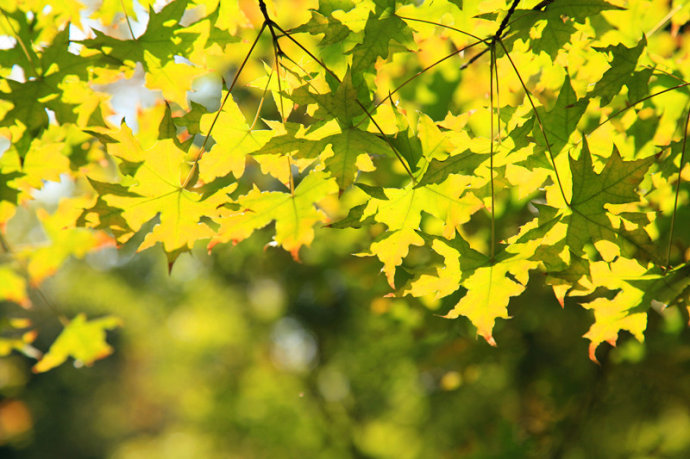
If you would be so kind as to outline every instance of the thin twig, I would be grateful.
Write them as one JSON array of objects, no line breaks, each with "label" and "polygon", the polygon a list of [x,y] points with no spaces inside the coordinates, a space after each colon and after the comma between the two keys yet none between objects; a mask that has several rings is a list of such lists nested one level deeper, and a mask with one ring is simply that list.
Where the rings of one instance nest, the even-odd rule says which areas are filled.
[{"label": "thin twig", "polygon": [[495,230],[495,200],[494,177],[494,122],[493,109],[494,105],[493,74],[495,70],[495,41],[492,41],[490,51],[491,55],[490,62],[490,178],[491,200],[491,237],[490,258],[493,263],[495,255],[495,243],[496,239]]},{"label": "thin twig", "polygon": [[130,20],[129,16],[127,12],[124,4],[124,0],[120,0],[124,16],[125,16],[126,22],[130,33],[133,40],[137,40],[136,39]]},{"label": "thin twig", "polygon": [[405,20],[416,22],[424,23],[441,27],[458,32],[471,37],[479,41],[488,43],[489,39],[483,39],[473,34],[457,28],[436,22],[422,19],[419,19],[402,16],[397,15],[398,18]]},{"label": "thin twig", "polygon": [[682,172],[685,160],[685,154],[687,145],[688,129],[688,124],[690,121],[690,106],[687,112],[683,133],[683,138],[681,155],[678,173],[678,178],[676,186],[674,204],[670,227],[670,231],[668,244],[666,258],[666,266],[670,268],[670,257],[675,225],[676,215],[678,206],[679,196],[682,180]]}]

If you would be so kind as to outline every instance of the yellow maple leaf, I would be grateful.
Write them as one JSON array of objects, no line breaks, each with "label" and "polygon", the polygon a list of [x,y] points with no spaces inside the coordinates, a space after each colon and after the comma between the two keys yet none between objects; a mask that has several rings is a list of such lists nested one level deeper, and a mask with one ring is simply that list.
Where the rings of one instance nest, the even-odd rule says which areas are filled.
[{"label": "yellow maple leaf", "polygon": [[498,263],[494,265],[479,268],[462,283],[468,289],[467,293],[445,317],[450,318],[456,318],[461,315],[469,318],[472,323],[477,329],[477,333],[493,346],[497,345],[492,334],[493,327],[497,318],[509,318],[507,308],[511,297],[520,295],[525,289],[524,285],[514,281],[505,275],[513,268],[507,263]]},{"label": "yellow maple leaf", "polygon": [[585,308],[594,311],[595,322],[584,336],[590,340],[589,355],[591,360],[597,361],[595,352],[600,343],[605,341],[615,347],[619,331],[627,330],[640,341],[643,341],[647,323],[647,312],[632,312],[631,310],[642,303],[645,293],[627,281],[643,279],[647,270],[635,260],[620,257],[611,263],[603,262],[590,262],[590,274],[594,285],[603,286],[611,290],[620,289],[614,298],[597,298],[590,302],[580,304]]},{"label": "yellow maple leaf", "polygon": [[221,226],[211,245],[221,242],[240,241],[250,236],[254,230],[264,227],[274,220],[276,221],[275,241],[297,259],[299,250],[304,245],[310,245],[314,236],[314,224],[325,220],[325,215],[315,208],[315,204],[329,194],[337,193],[338,189],[334,179],[330,178],[323,172],[316,171],[307,175],[292,193],[274,192],[262,192],[257,188],[252,189],[248,194],[237,199],[243,210],[234,212],[221,209],[221,215],[218,221]]},{"label": "yellow maple leaf", "polygon": [[[231,96],[227,100],[216,122],[211,133],[215,143],[211,149],[203,155],[199,162],[199,176],[202,181],[209,182],[218,177],[225,176],[231,172],[237,180],[243,175],[247,155],[261,148],[272,137],[272,132],[267,130],[253,130],[247,125],[244,116]],[[207,114],[201,117],[200,127],[202,132],[208,133],[216,114]]]},{"label": "yellow maple leaf", "polygon": [[49,352],[45,354],[33,368],[34,373],[45,372],[62,364],[71,356],[80,364],[89,366],[96,360],[104,358],[113,352],[112,347],[105,342],[106,330],[112,329],[122,325],[121,319],[113,316],[109,316],[89,321],[84,314],[80,314],[68,323],[50,348]]},{"label": "yellow maple leaf", "polygon": [[171,253],[180,249],[190,249],[196,240],[212,237],[213,232],[208,226],[200,222],[202,217],[216,214],[216,208],[228,201],[227,195],[236,185],[224,188],[205,198],[200,194],[182,187],[182,180],[186,177],[189,166],[185,160],[185,154],[170,138],[160,141],[144,152],[144,161],[139,167],[134,176],[135,184],[130,187],[128,191],[135,194],[126,196],[111,194],[102,197],[110,206],[123,209],[122,216],[134,231],[139,230],[142,225],[160,214],[160,221],[146,237],[139,250],[147,248],[158,242],[162,243],[165,251]]}]

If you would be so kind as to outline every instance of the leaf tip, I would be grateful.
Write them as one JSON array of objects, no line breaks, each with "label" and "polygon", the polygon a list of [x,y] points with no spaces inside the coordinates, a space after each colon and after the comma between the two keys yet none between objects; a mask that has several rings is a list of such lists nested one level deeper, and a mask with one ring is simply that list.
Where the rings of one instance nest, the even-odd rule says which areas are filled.
[{"label": "leaf tip", "polygon": [[598,346],[597,344],[593,343],[591,343],[589,347],[589,356],[590,360],[598,365],[601,365],[597,358],[596,357],[596,350]]}]

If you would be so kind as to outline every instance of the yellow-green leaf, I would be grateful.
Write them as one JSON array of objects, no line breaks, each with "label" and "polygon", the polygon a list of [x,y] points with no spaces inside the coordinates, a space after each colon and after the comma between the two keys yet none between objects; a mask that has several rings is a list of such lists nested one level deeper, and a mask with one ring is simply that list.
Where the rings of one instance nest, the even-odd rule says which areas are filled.
[{"label": "yellow-green leaf", "polygon": [[96,360],[106,357],[112,353],[113,349],[106,341],[106,331],[121,326],[122,322],[118,317],[110,316],[88,321],[84,314],[80,314],[70,321],[65,327],[51,346],[49,350],[33,368],[34,372],[39,373],[48,371],[64,363],[69,357],[73,357],[77,363],[89,366]]}]

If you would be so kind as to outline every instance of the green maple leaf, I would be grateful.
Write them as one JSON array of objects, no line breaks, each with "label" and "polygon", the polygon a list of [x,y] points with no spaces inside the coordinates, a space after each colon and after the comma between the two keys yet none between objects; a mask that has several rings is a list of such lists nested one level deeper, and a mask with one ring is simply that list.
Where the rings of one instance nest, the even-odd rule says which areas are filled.
[{"label": "green maple leaf", "polygon": [[358,94],[353,85],[352,78],[352,74],[349,69],[346,74],[341,83],[331,92],[324,94],[316,94],[309,91],[310,85],[305,85],[296,89],[289,97],[297,104],[301,105],[316,104],[318,108],[314,114],[315,119],[328,121],[335,118],[341,126],[346,127],[352,126],[352,122],[354,118],[365,115],[365,113],[358,102]]},{"label": "green maple leaf", "polygon": [[589,93],[589,97],[601,97],[601,106],[608,105],[613,97],[618,94],[622,87],[628,83],[635,70],[639,58],[647,44],[645,36],[639,42],[636,47],[628,48],[621,44],[600,49],[601,52],[610,52],[613,57],[609,68],[595,86],[593,90]]},{"label": "green maple leaf", "polygon": [[0,171],[0,201],[7,201],[13,204],[17,204],[17,199],[20,191],[10,186],[10,182],[15,179],[20,178],[24,176],[24,174],[20,172],[14,171],[6,173]]},{"label": "green maple leaf", "polygon": [[121,326],[122,322],[118,317],[110,316],[88,321],[84,314],[79,314],[67,324],[50,348],[49,352],[45,354],[33,368],[34,373],[46,372],[64,363],[70,356],[81,364],[89,366],[96,360],[104,358],[113,352],[112,347],[105,341],[106,331]]},{"label": "green maple leaf", "polygon": [[303,126],[288,122],[285,125],[286,133],[274,136],[260,148],[253,152],[252,155],[293,155],[299,158],[316,158],[323,150],[324,146],[322,140],[303,137],[304,131]]},{"label": "green maple leaf", "polygon": [[175,0],[162,8],[160,12],[156,13],[151,6],[149,10],[149,19],[146,30],[142,35],[136,38],[123,40],[109,36],[95,29],[95,38],[84,40],[80,42],[88,48],[100,50],[106,54],[122,63],[129,62],[141,62],[147,68],[145,56],[145,50],[163,63],[171,61],[175,55],[187,55],[191,50],[189,45],[182,47],[176,41],[183,43],[190,43],[189,37],[185,40],[175,40],[176,32],[184,27],[179,22],[190,0]]},{"label": "green maple leaf", "polygon": [[334,154],[325,160],[326,168],[336,180],[341,191],[345,190],[352,184],[358,171],[357,162],[359,156],[363,154],[386,156],[390,154],[390,150],[387,144],[377,136],[371,133],[354,128],[345,129],[339,134],[332,135],[323,139],[323,144],[331,144]]},{"label": "green maple leaf", "polygon": [[123,209],[111,206],[104,200],[104,195],[115,195],[129,197],[139,197],[136,193],[130,192],[128,188],[119,184],[103,182],[87,177],[87,179],[98,195],[96,202],[92,207],[84,209],[76,222],[76,226],[86,227],[108,231],[118,240],[122,237],[124,240],[134,232],[122,215]]},{"label": "green maple leaf", "polygon": [[[539,11],[524,9],[519,9],[514,12],[506,33],[508,38],[504,40],[506,47],[510,50],[517,39],[525,41],[531,40],[532,50],[537,53],[543,51],[554,58],[577,30],[573,23],[585,23],[587,18],[608,10],[623,9],[602,0],[559,0],[549,3],[543,11]],[[534,27],[539,25],[544,22],[540,37],[536,39],[531,39],[531,32]],[[497,16],[494,12],[480,17],[495,20]]]},{"label": "green maple leaf", "polygon": [[318,11],[312,9],[312,15],[310,21],[300,26],[292,31],[296,33],[305,32],[314,35],[324,34],[319,44],[321,46],[326,46],[344,41],[348,36],[352,33],[350,29],[337,19],[329,15],[326,16]]},{"label": "green maple leaf", "polygon": [[488,159],[488,155],[482,155],[466,150],[458,154],[453,155],[442,161],[435,159],[430,162],[421,180],[416,186],[420,187],[430,184],[437,184],[443,182],[452,174],[467,175],[471,175],[482,163]]},{"label": "green maple leaf", "polygon": [[[588,99],[578,99],[571,85],[569,75],[566,75],[564,83],[560,91],[555,105],[549,111],[545,111],[543,107],[537,107],[545,133],[550,144],[553,155],[557,156],[568,143],[570,138],[587,107]],[[535,116],[532,136],[542,148],[546,148],[545,140]]]},{"label": "green maple leaf", "polygon": [[625,84],[628,89],[628,101],[631,103],[636,103],[640,100],[648,95],[650,87],[649,82],[650,79],[654,73],[654,70],[650,68],[646,68],[635,72],[633,74],[627,81]]},{"label": "green maple leaf", "polygon": [[36,18],[29,22],[29,17],[22,9],[18,8],[11,12],[1,7],[0,12],[4,19],[8,21],[21,44],[18,41],[12,48],[6,49],[0,49],[0,66],[4,68],[10,68],[14,65],[20,66],[27,77],[38,75],[38,69],[35,64],[41,60],[31,45],[36,41],[41,30],[35,25]]},{"label": "green maple leaf", "polygon": [[572,196],[570,208],[572,213],[569,217],[568,231],[566,237],[567,243],[575,254],[580,255],[585,244],[590,241],[594,242],[601,240],[615,241],[616,234],[611,224],[605,208],[605,204],[619,204],[639,201],[640,196],[635,189],[642,180],[646,171],[655,160],[653,156],[633,161],[623,161],[618,151],[615,147],[607,163],[601,173],[597,174],[593,168],[592,159],[586,139],[583,139],[583,145],[579,160],[570,158],[570,163],[572,174]]},{"label": "green maple leaf", "polygon": [[353,80],[357,88],[365,82],[362,77],[364,73],[371,73],[375,62],[380,57],[386,60],[392,50],[396,51],[391,47],[391,42],[397,43],[400,50],[404,49],[404,45],[412,41],[412,35],[411,31],[405,22],[391,13],[390,7],[381,14],[370,13],[364,29],[364,36],[362,42],[356,45],[349,53],[353,55],[352,68]]},{"label": "green maple leaf", "polygon": [[391,143],[406,161],[413,173],[417,170],[417,164],[423,156],[422,144],[418,136],[407,127],[403,130],[399,130],[393,137],[389,139]]}]

